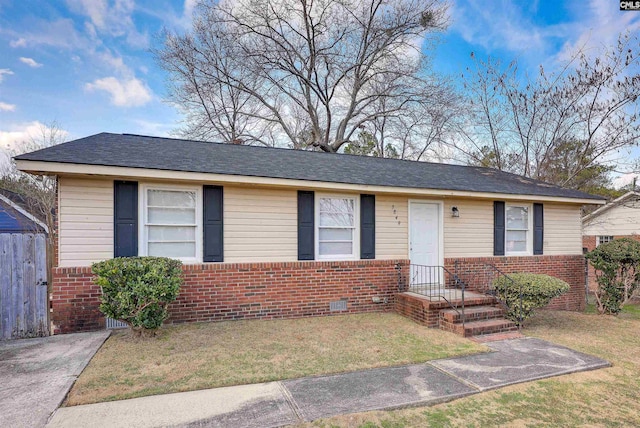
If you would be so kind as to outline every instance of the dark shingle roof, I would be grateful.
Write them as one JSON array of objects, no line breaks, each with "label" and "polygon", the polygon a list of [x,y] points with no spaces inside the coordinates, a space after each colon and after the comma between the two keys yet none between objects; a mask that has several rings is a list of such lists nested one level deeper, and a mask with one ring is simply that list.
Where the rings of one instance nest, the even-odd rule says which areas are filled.
[{"label": "dark shingle roof", "polygon": [[102,133],[19,156],[15,159],[23,160],[111,166],[277,178],[339,183],[433,189],[590,199],[603,199],[599,197],[488,168],[376,158],[370,157],[225,144],[124,134]]}]

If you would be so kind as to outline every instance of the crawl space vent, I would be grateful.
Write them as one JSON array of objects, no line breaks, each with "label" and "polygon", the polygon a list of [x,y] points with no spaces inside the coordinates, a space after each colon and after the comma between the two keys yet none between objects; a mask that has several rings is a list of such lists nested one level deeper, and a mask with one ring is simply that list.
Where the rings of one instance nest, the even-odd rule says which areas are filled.
[{"label": "crawl space vent", "polygon": [[129,326],[125,323],[108,317],[106,317],[106,329],[113,329],[126,328]]},{"label": "crawl space vent", "polygon": [[340,301],[336,301],[330,302],[330,311],[346,311],[347,309],[347,300],[338,300]]}]

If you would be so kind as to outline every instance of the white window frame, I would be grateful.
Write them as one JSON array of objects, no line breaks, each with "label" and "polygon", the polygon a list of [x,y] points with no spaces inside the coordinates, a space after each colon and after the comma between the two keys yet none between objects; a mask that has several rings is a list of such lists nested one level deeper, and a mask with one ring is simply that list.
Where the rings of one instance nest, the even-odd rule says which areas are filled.
[{"label": "white window frame", "polygon": [[[359,195],[347,194],[333,194],[321,193],[315,192],[315,199],[314,239],[315,251],[315,260],[330,260],[334,261],[343,260],[356,260],[360,258],[360,199]],[[354,220],[352,254],[336,255],[325,255],[321,256],[319,253],[319,245],[320,241],[319,237],[320,225],[320,199],[327,199],[325,198],[336,199],[349,199],[354,201]]]},{"label": "white window frame", "polygon": [[[596,240],[596,247],[603,244],[608,243],[614,240],[616,238],[612,235],[597,235]],[[605,242],[601,242],[601,238],[607,238]]]},{"label": "white window frame", "polygon": [[[533,255],[533,208],[532,204],[524,203],[505,203],[505,251],[505,256],[524,256]],[[508,226],[507,211],[509,207],[526,208],[528,213],[527,219],[528,227],[526,237],[527,241],[526,243],[526,251],[508,251],[508,230],[523,230],[521,229],[509,229]]]},{"label": "white window frame", "polygon": [[203,234],[202,217],[202,211],[203,207],[202,198],[202,186],[177,185],[171,184],[145,184],[139,185],[139,236],[138,252],[140,256],[146,256],[148,251],[147,196],[149,190],[182,191],[190,191],[196,193],[195,210],[196,221],[195,226],[195,257],[174,257],[184,263],[202,263]]}]

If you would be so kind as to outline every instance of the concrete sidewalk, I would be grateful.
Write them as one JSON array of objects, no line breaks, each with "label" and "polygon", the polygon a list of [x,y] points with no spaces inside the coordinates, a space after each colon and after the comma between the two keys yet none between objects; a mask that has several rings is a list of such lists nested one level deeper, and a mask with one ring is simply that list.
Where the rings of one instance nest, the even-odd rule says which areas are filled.
[{"label": "concrete sidewalk", "polygon": [[42,427],[64,399],[76,379],[109,335],[110,331],[99,331],[101,332],[69,334],[31,339],[22,339],[0,342],[0,427]]},{"label": "concrete sidewalk", "polygon": [[524,338],[487,343],[494,352],[457,358],[437,360],[423,364],[368,370],[328,376],[311,377],[284,381],[153,396],[134,399],[63,408],[57,410],[48,427],[148,427],[171,426],[208,427],[276,427],[335,415],[440,403],[483,391],[523,382],[575,372],[597,369],[611,366],[607,361],[538,339]]}]

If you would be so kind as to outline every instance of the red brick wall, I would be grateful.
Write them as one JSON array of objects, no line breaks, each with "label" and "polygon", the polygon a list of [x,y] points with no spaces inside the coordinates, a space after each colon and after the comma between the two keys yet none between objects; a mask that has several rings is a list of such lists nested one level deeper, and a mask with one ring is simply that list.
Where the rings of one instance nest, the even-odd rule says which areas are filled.
[{"label": "red brick wall", "polygon": [[92,282],[93,275],[90,267],[59,267],[53,269],[53,276],[50,320],[51,324],[51,334],[66,333],[97,330],[105,327],[104,317],[98,309],[101,292],[99,287]]},{"label": "red brick wall", "polygon": [[[228,320],[258,318],[290,318],[338,314],[346,312],[329,312],[329,302],[347,299],[347,313],[385,311],[392,310],[398,285],[397,263],[405,265],[408,260],[362,260],[360,261],[227,264],[201,264],[184,266],[184,283],[177,301],[171,305],[169,323]],[[52,321],[55,333],[96,330],[104,327],[104,318],[98,310],[100,291],[93,283],[90,268],[55,268],[54,273],[52,309]],[[372,297],[380,297],[383,303],[373,303]]]},{"label": "red brick wall", "polygon": [[547,309],[554,309],[580,311],[585,309],[585,258],[581,255],[573,256],[544,256],[500,257],[445,259],[445,266],[452,272],[456,271],[455,262],[458,261],[458,273],[470,289],[481,290],[493,281],[499,274],[487,265],[492,264],[506,274],[520,272],[546,274],[566,281],[571,287],[568,292],[552,300]]}]

